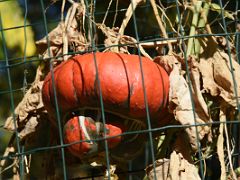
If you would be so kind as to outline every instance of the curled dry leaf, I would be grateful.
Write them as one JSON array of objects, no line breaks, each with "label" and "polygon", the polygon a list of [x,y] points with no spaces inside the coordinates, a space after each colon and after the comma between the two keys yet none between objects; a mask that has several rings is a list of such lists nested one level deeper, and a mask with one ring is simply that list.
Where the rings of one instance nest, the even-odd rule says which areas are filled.
[{"label": "curled dry leaf", "polygon": [[220,88],[216,83],[214,80],[213,73],[213,68],[212,59],[207,60],[203,59],[200,59],[199,68],[200,71],[202,76],[203,84],[203,88],[202,92],[210,93],[212,96],[216,96],[220,94]]},{"label": "curled dry leaf", "polygon": [[[155,161],[156,168],[155,170],[157,178],[157,179],[162,180],[169,180],[182,179],[186,180],[191,179],[200,179],[197,168],[195,166],[190,153],[191,151],[191,147],[188,142],[188,141],[185,137],[185,133],[180,132],[175,136],[177,137],[173,146],[173,151],[170,156],[170,159],[166,159],[166,158]],[[149,165],[145,170],[149,179],[154,179],[154,172],[153,165]]]},{"label": "curled dry leaf", "polygon": [[186,159],[183,158],[182,154],[175,151],[174,150],[170,157],[170,165],[169,170],[170,174],[169,175],[169,179],[174,180],[186,180],[191,179],[198,180],[202,179],[199,176],[197,168],[193,164],[189,163]]},{"label": "curled dry leaf", "polygon": [[[163,66],[169,74],[170,83],[169,102],[169,109],[174,115],[176,120],[183,125],[196,125],[194,124],[199,123],[211,122],[211,120],[208,113],[207,106],[202,96],[200,89],[200,76],[198,68],[197,63],[194,59],[190,59],[188,63],[191,71],[190,76],[192,83],[192,100],[191,95],[189,90],[189,86],[187,82],[183,76],[181,70],[181,63],[185,63],[177,57],[169,55],[167,56],[159,57],[155,58],[155,62]],[[210,127],[206,126],[201,126],[197,127],[193,126],[185,129],[187,133],[193,150],[197,150],[197,138],[202,139],[208,134],[210,138]],[[193,102],[195,109],[193,109]]]},{"label": "curled dry leaf", "polygon": [[[15,127],[17,129],[20,139],[23,139],[32,133],[36,131],[36,129],[42,121],[42,120],[46,120],[46,113],[47,113],[44,107],[42,100],[42,94],[41,92],[43,84],[44,75],[43,71],[43,67],[41,65],[37,68],[35,80],[27,91],[20,103],[17,106],[14,111],[14,115],[12,115],[5,120],[4,128],[9,131],[15,131]],[[10,141],[10,143],[14,139],[15,139],[15,135],[13,139],[12,137]]]},{"label": "curled dry leaf", "polygon": [[116,27],[110,28],[108,27],[103,24],[97,24],[98,27],[103,33],[106,37],[106,38],[104,42],[104,46],[105,44],[106,50],[104,51],[109,51],[119,53],[123,53],[130,54],[127,49],[127,46],[119,46],[120,44],[120,37],[121,39],[119,32],[119,28],[114,28]]},{"label": "curled dry leaf", "polygon": [[[196,118],[196,122],[199,123],[213,122],[212,121],[208,112],[208,108],[206,102],[205,102],[201,92],[200,79],[200,72],[198,67],[198,63],[195,59],[190,57],[189,61],[190,71],[190,77],[192,84],[192,92],[195,109],[196,114],[197,114]],[[198,127],[199,131],[199,136],[201,140],[205,135],[208,135],[208,140],[211,141],[211,130],[209,126],[201,126],[203,127]]]},{"label": "curled dry leaf", "polygon": [[40,113],[45,111],[43,105],[41,94],[42,84],[43,86],[43,81],[38,81],[33,83],[33,84],[27,92],[21,102],[19,103],[14,112],[15,116],[15,120],[13,116],[10,116],[6,121],[4,125],[4,128],[10,131],[14,131],[15,129],[14,121],[17,121],[16,122],[16,128],[21,131],[19,134],[20,138],[24,138],[25,137],[29,134],[35,131],[35,129],[38,124],[37,118],[38,119],[40,118],[38,117],[37,117]]},{"label": "curled dry leaf", "polygon": [[[172,111],[174,115],[176,120],[180,122],[182,125],[194,125],[195,123],[194,112],[192,106],[191,96],[190,96],[188,84],[187,84],[185,79],[184,78],[180,73],[179,69],[175,64],[172,71],[170,74],[170,84],[169,101],[169,105],[170,111]],[[197,150],[197,139],[196,135],[197,135],[196,129],[194,126],[192,127],[186,128],[186,130],[189,136],[191,145],[192,145],[193,149]]]},{"label": "curled dry leaf", "polygon": [[209,93],[213,96],[219,96],[223,98],[229,105],[236,107],[236,103],[235,84],[233,80],[233,77],[234,76],[236,84],[236,91],[239,97],[240,91],[240,66],[232,57],[232,61],[233,71],[231,72],[230,60],[228,55],[225,53],[220,51],[216,51],[213,55],[214,56],[207,58],[209,59],[201,59],[200,63],[199,64],[199,68],[202,75],[204,91],[205,91]]},{"label": "curled dry leaf", "polygon": [[35,132],[36,128],[38,124],[38,120],[40,120],[35,116],[33,116],[29,118],[25,125],[23,130],[20,131],[19,136],[21,138],[23,138],[27,136],[27,135],[32,133]]},{"label": "curled dry leaf", "polygon": [[160,65],[166,70],[169,75],[173,69],[174,65],[180,66],[179,67],[179,69],[181,69],[181,65],[177,59],[174,55],[167,55],[163,56],[158,56],[154,58],[154,62],[155,62]]},{"label": "curled dry leaf", "polygon": [[[168,175],[169,171],[170,160],[165,158],[164,159],[160,159],[155,161],[155,165],[156,167],[155,169],[156,175],[159,180],[167,180]],[[153,180],[154,178],[154,167],[153,165],[149,165],[145,170],[148,178],[149,180]]]},{"label": "curled dry leaf", "polygon": [[39,54],[45,54],[43,53],[47,50],[48,46],[47,38],[48,38],[48,40],[50,44],[50,46],[54,46],[58,47],[62,45],[62,40],[61,35],[62,37],[63,24],[61,23],[59,23],[56,28],[53,29],[48,35],[48,37],[45,37],[42,39],[38,41],[36,41],[36,43],[38,50]]},{"label": "curled dry leaf", "polygon": [[[50,57],[61,56],[59,55],[67,54],[68,52],[68,46],[75,52],[79,51],[82,52],[87,50],[89,46],[89,44],[86,39],[84,26],[85,20],[85,13],[86,9],[84,4],[78,3],[74,3],[69,9],[66,17],[65,22],[60,22],[57,27],[50,32],[47,36],[40,40],[36,42],[36,44],[40,54],[42,54],[44,58],[49,58],[48,49],[48,42],[49,40],[50,48],[49,46],[50,52]],[[66,46],[67,44],[67,50],[65,53],[63,47]],[[66,39],[62,37],[66,35]],[[67,40],[67,42],[63,41]]]},{"label": "curled dry leaf", "polygon": [[132,47],[139,48],[140,52],[146,57],[150,59],[152,59],[147,53],[144,49],[141,44],[138,44],[136,39],[132,37],[125,35],[121,35],[119,32],[119,28],[113,27],[112,29],[102,24],[97,24],[98,28],[103,32],[106,37],[104,44],[106,48],[105,52],[106,51],[121,53],[130,54],[127,47]]}]

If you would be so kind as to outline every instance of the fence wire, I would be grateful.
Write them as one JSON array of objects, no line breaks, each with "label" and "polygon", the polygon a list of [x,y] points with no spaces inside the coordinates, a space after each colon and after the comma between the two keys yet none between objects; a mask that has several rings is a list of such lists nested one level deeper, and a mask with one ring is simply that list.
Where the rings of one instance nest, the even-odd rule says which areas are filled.
[{"label": "fence wire", "polygon": [[[96,0],[83,0],[79,2],[85,4],[86,8],[85,14],[87,35],[91,42],[87,50],[79,52],[72,51],[52,57],[50,30],[54,28],[61,21],[60,17],[62,1],[46,1],[40,0],[34,3],[27,0],[2,0],[0,4],[0,27],[1,33],[0,72],[2,79],[0,85],[0,136],[0,180],[18,176],[20,179],[31,178],[39,178],[48,177],[49,174],[40,172],[36,175],[30,174],[39,168],[44,160],[34,159],[37,155],[45,153],[41,159],[51,152],[55,159],[49,159],[48,165],[52,163],[58,170],[47,169],[61,175],[56,178],[71,179],[70,173],[80,170],[77,179],[102,178],[111,179],[112,166],[115,162],[111,159],[111,151],[108,140],[119,137],[129,137],[129,135],[147,135],[147,139],[144,143],[144,153],[134,159],[125,159],[125,165],[120,163],[119,167],[128,165],[115,173],[122,179],[165,179],[159,176],[159,156],[157,152],[157,143],[162,142],[153,135],[158,134],[161,138],[173,132],[172,140],[177,137],[176,132],[184,133],[188,128],[193,128],[195,133],[197,149],[191,152],[192,160],[200,179],[213,179],[223,177],[223,169],[216,145],[219,141],[221,124],[227,125],[224,130],[228,129],[230,133],[224,136],[225,142],[224,157],[226,176],[235,178],[239,176],[240,160],[239,114],[240,110],[239,98],[239,72],[235,68],[234,62],[240,62],[239,37],[240,28],[239,17],[240,4],[238,0],[225,2],[221,0],[211,1],[181,1],[175,0],[155,1],[162,15],[162,20],[166,27],[170,18],[175,18],[174,22],[179,32],[169,31],[174,27],[168,26],[167,37],[160,35],[158,26],[152,8],[151,1],[144,2],[134,10],[134,0],[129,1],[121,0],[114,1],[116,7],[120,4],[118,9],[110,8],[112,1],[104,2]],[[94,66],[96,73],[96,84],[99,97],[98,101],[101,115],[101,121],[104,127],[107,123],[106,106],[102,92],[102,83],[99,77],[99,67],[96,53],[111,48],[128,46],[130,52],[139,56],[139,66],[146,114],[145,121],[146,129],[128,131],[111,137],[107,137],[107,129],[103,127],[103,137],[99,137],[89,140],[81,140],[70,143],[65,143],[63,130],[64,124],[62,111],[60,106],[56,87],[54,66],[57,59],[70,55],[93,53]],[[182,52],[182,67],[185,71],[184,75],[189,91],[194,120],[194,124],[182,124],[176,121],[160,127],[153,127],[147,94],[142,51],[142,43],[157,43],[167,41],[173,40],[177,42],[173,50],[175,54]],[[219,111],[215,114],[219,119],[199,124],[196,108],[200,105],[196,103],[192,74],[187,41],[191,39],[198,39],[217,38],[221,37],[225,40],[224,49],[229,59],[229,69],[233,84],[234,106],[228,106],[225,111],[234,117],[223,122],[220,118]],[[19,133],[25,127],[17,121],[16,109],[17,105],[26,94],[34,78],[37,67],[42,62],[46,63],[49,69],[53,89],[55,114],[57,129],[55,133],[57,144],[51,144],[51,134],[47,140],[45,135],[50,134],[53,130],[49,128],[42,129],[44,135],[40,142],[31,142],[31,136],[21,139]],[[99,44],[96,38],[100,28],[96,24],[106,14],[107,24],[118,23],[123,19],[115,20],[117,16],[123,17],[128,10],[128,4],[132,9],[132,19],[125,30],[135,41],[105,47],[104,40],[100,36]],[[104,168],[77,166],[79,170],[73,171],[68,163],[84,164],[84,161],[71,160],[68,149],[70,146],[85,142],[92,143],[104,143]],[[184,18],[194,19],[195,3],[200,3],[203,12],[204,5],[211,4],[210,10],[213,15],[209,17],[209,21],[219,22],[211,25],[215,32],[206,32],[205,27],[197,29],[186,23],[192,22]],[[29,42],[27,28],[33,28],[37,38],[46,36],[48,58],[40,56],[36,53],[27,56]],[[23,14],[23,25],[16,24],[10,27],[4,27],[4,21],[12,21],[13,17],[3,18],[4,6],[10,8],[5,4],[17,2]],[[23,28],[23,34],[15,34],[15,36],[23,36],[23,53],[16,53],[19,47],[10,47],[8,41],[14,41],[15,37],[10,38],[5,33]],[[206,126],[211,127],[213,142],[209,141],[200,137],[197,128]],[[146,52],[153,58],[159,55],[165,56],[171,48],[165,43],[160,53],[156,49],[157,45]],[[5,122],[8,116],[13,116],[14,131],[6,131]],[[162,7],[168,8],[173,7],[175,17],[168,17],[161,11]],[[211,108],[216,98],[211,96],[211,101],[207,93],[205,100],[210,114]],[[152,165],[152,177],[147,177],[144,169]],[[64,1],[66,5],[64,13],[65,17],[72,1]],[[33,15],[33,8],[37,8],[36,17],[30,17],[29,12]],[[215,108],[219,110],[220,99],[218,99]],[[195,34],[189,34],[191,27],[195,29]],[[149,27],[149,21],[153,21],[153,26]],[[210,154],[205,155],[206,150],[211,150]],[[146,13],[146,17],[140,16],[142,12]],[[170,159],[170,152],[164,154]],[[231,147],[230,158],[227,151]],[[147,13],[153,13],[150,18]],[[14,151],[8,150],[14,146]],[[232,54],[234,48],[235,58]],[[153,31],[147,31],[150,27]],[[126,153],[129,147],[125,147]],[[53,178],[51,172],[49,177]],[[230,166],[233,161],[233,167]]]}]

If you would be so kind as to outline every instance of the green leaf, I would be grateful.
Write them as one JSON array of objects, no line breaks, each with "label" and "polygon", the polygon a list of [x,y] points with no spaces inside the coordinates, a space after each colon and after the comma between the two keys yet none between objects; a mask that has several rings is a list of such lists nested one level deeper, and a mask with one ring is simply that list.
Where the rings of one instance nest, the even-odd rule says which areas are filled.
[{"label": "green leaf", "polygon": [[[221,14],[221,9],[220,5],[219,5],[215,3],[211,3],[210,6],[210,10],[214,11],[220,14]],[[228,18],[234,20],[233,12],[229,11],[223,9],[223,14],[225,18]]]}]

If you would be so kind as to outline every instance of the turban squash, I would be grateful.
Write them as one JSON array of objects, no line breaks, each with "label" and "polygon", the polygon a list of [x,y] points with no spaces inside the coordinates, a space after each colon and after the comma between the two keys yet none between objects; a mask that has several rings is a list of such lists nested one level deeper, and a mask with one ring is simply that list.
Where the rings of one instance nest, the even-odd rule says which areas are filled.
[{"label": "turban squash", "polygon": [[[109,148],[113,148],[120,144],[123,137],[117,138],[116,136],[131,129],[128,122],[137,122],[142,128],[147,126],[145,101],[144,96],[144,88],[147,96],[147,101],[150,118],[153,127],[159,127],[164,125],[169,122],[165,117],[167,114],[167,104],[169,88],[169,80],[168,75],[162,67],[145,57],[141,57],[143,77],[144,77],[144,87],[142,81],[142,75],[140,65],[140,57],[136,55],[123,54],[110,52],[98,52],[81,55],[76,55],[58,66],[54,70],[53,80],[50,72],[46,77],[43,86],[42,93],[44,106],[53,120],[55,116],[55,107],[54,90],[56,91],[57,103],[62,115],[65,126],[64,131],[64,139],[66,143],[70,143],[81,140],[87,140],[86,136],[96,137],[97,125],[96,116],[88,117],[81,113],[77,116],[71,115],[72,112],[81,112],[86,111],[90,112],[89,116],[102,108],[100,104],[100,94],[102,97],[106,119],[106,123],[101,126],[106,129],[108,133],[106,136],[115,136],[112,140],[108,139]],[[75,155],[80,157],[84,154],[89,153],[95,146],[89,142],[83,142],[69,146],[69,150]],[[104,137],[98,132],[97,137]],[[99,88],[98,79],[100,83],[101,93]]]}]

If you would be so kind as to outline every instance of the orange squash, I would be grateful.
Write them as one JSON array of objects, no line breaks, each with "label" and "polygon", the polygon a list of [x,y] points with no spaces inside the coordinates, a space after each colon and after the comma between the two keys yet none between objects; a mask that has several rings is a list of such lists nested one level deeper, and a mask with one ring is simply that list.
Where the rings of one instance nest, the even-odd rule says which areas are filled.
[{"label": "orange squash", "polygon": [[[162,67],[145,57],[141,57],[142,67],[144,78],[145,88],[142,83],[142,76],[140,66],[140,57],[136,55],[123,54],[110,52],[98,52],[75,56],[58,66],[54,70],[54,84],[57,96],[57,101],[62,117],[75,111],[82,111],[88,109],[100,110],[100,94],[102,95],[104,110],[107,114],[105,118],[109,119],[104,127],[110,129],[108,136],[122,134],[123,128],[113,125],[109,113],[121,117],[117,120],[122,121],[125,119],[136,119],[146,126],[146,111],[143,87],[146,90],[148,108],[152,125],[152,127],[159,127],[167,124],[170,121],[164,116],[168,115],[167,104],[169,89],[169,80],[168,75]],[[46,76],[43,86],[42,94],[44,106],[53,120],[55,117],[55,107],[53,81],[52,82],[51,73]],[[70,143],[82,140],[87,140],[82,132],[82,126],[78,125],[77,117],[66,120],[65,131],[65,142]],[[72,153],[79,156],[88,152],[93,148],[92,144],[85,142],[73,145],[69,148]],[[109,144],[109,148],[114,147],[121,141],[121,138],[108,139]],[[86,128],[96,128],[93,122],[86,120]],[[98,77],[100,82],[101,91],[100,93],[98,82]],[[122,127],[125,122],[118,122]],[[97,78],[96,67],[98,68],[98,76]]]},{"label": "orange squash", "polygon": [[[140,61],[139,56],[135,55],[122,54],[109,52],[97,52],[94,57],[93,53],[76,56],[54,68],[54,79],[57,96],[58,106],[63,114],[77,109],[86,108],[100,108],[100,94],[98,86],[94,59],[95,57],[98,69],[98,75],[101,86],[101,92],[103,99],[104,107],[106,111],[110,112],[131,118],[137,118],[145,121],[146,115],[146,107],[145,107],[141,72],[139,63]],[[145,88],[147,96],[148,107],[152,121],[158,121],[161,125],[161,118],[166,114],[166,110],[169,88],[169,79],[167,74],[162,67],[145,57],[141,57],[143,69]],[[51,115],[55,114],[54,92],[50,72],[45,79],[43,87],[43,100],[45,107]]]}]

